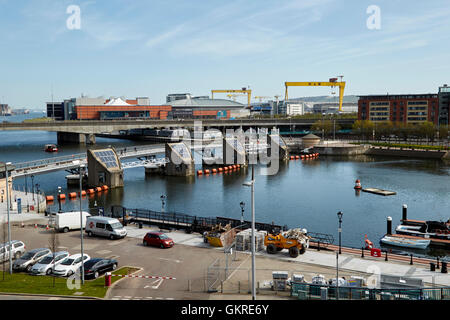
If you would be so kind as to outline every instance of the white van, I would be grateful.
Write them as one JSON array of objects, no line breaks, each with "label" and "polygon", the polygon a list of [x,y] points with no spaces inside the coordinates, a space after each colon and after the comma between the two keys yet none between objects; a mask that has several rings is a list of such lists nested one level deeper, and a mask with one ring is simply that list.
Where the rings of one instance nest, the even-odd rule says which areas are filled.
[{"label": "white van", "polygon": [[118,219],[108,217],[100,216],[91,216],[87,218],[85,232],[90,236],[96,235],[98,236],[107,237],[111,239],[124,238],[127,234],[127,232],[123,225],[120,223]]},{"label": "white van", "polygon": [[[49,226],[56,229],[58,231],[67,232],[73,230],[80,229],[80,211],[71,211],[73,212],[52,213],[49,219]],[[84,229],[87,217],[92,216],[88,212],[82,211],[82,219],[81,223]]]}]

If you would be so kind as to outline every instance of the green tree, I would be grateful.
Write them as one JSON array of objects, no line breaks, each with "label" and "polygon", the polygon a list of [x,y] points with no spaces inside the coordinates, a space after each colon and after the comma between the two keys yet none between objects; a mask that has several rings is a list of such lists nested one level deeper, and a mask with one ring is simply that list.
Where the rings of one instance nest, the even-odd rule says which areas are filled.
[{"label": "green tree", "polygon": [[431,139],[433,142],[436,133],[436,129],[434,123],[427,121],[418,125],[417,130],[417,135],[422,138]]},{"label": "green tree", "polygon": [[375,127],[374,123],[372,121],[368,120],[359,120],[355,121],[352,127],[352,130],[356,133],[358,133],[361,138],[365,139],[369,139],[369,137],[372,137],[373,131]]}]

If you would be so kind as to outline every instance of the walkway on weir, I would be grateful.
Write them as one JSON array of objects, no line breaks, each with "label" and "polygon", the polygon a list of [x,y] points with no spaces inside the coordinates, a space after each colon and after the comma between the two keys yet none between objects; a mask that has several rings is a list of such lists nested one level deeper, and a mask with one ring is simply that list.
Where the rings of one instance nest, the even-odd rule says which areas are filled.
[{"label": "walkway on weir", "polygon": [[[17,178],[27,175],[32,175],[48,173],[54,171],[76,169],[82,164],[87,165],[87,157],[86,153],[79,153],[70,155],[43,159],[18,163],[14,163],[16,168],[11,174],[13,178]],[[135,168],[150,165],[164,165],[168,160],[164,158],[151,160],[147,159],[139,159],[154,156],[165,153],[165,146],[157,145],[146,145],[144,146],[134,146],[115,149],[120,160],[134,158],[138,158],[139,161],[129,162],[125,162],[121,161],[123,169]],[[204,149],[218,148],[222,148],[222,144],[197,144],[193,143],[192,150],[196,151],[200,151]],[[261,144],[256,147],[252,145],[246,145],[246,151],[249,152],[266,149],[266,145]],[[78,159],[79,163],[76,162]]]}]

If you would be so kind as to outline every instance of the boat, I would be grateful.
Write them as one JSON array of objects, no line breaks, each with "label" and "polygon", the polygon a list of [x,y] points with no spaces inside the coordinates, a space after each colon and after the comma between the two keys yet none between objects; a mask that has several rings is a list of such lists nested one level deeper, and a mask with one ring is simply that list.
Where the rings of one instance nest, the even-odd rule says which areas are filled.
[{"label": "boat", "polygon": [[384,237],[380,239],[380,242],[384,244],[408,248],[419,249],[426,249],[429,245],[431,241],[430,239],[412,239],[404,237],[395,237],[387,235],[384,236]]},{"label": "boat", "polygon": [[57,152],[58,150],[57,146],[54,144],[46,144],[44,148],[44,151],[47,152]]},{"label": "boat", "polygon": [[420,237],[446,240],[450,240],[450,220],[446,222],[436,221],[425,221],[421,223],[415,224],[404,224],[397,226],[396,231],[397,234],[407,235]]}]

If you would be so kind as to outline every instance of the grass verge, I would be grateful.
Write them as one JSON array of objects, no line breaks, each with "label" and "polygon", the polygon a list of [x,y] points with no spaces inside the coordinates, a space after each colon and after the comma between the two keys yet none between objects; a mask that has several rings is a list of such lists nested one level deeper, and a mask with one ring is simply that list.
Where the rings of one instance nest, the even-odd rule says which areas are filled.
[{"label": "grass verge", "polygon": [[[104,286],[105,281],[104,276],[94,280],[86,280],[84,285],[80,284],[81,288],[77,289],[69,289],[67,278],[55,277],[55,285],[53,285],[53,276],[35,276],[24,273],[13,273],[11,276],[7,271],[2,279],[4,274],[0,273],[0,292],[5,293],[39,294],[48,295],[56,295],[84,297],[93,297],[104,298],[108,288]],[[139,269],[129,267],[123,267],[111,273],[118,275],[124,275],[132,273]],[[113,283],[123,278],[119,277],[112,277],[111,282]]]}]

